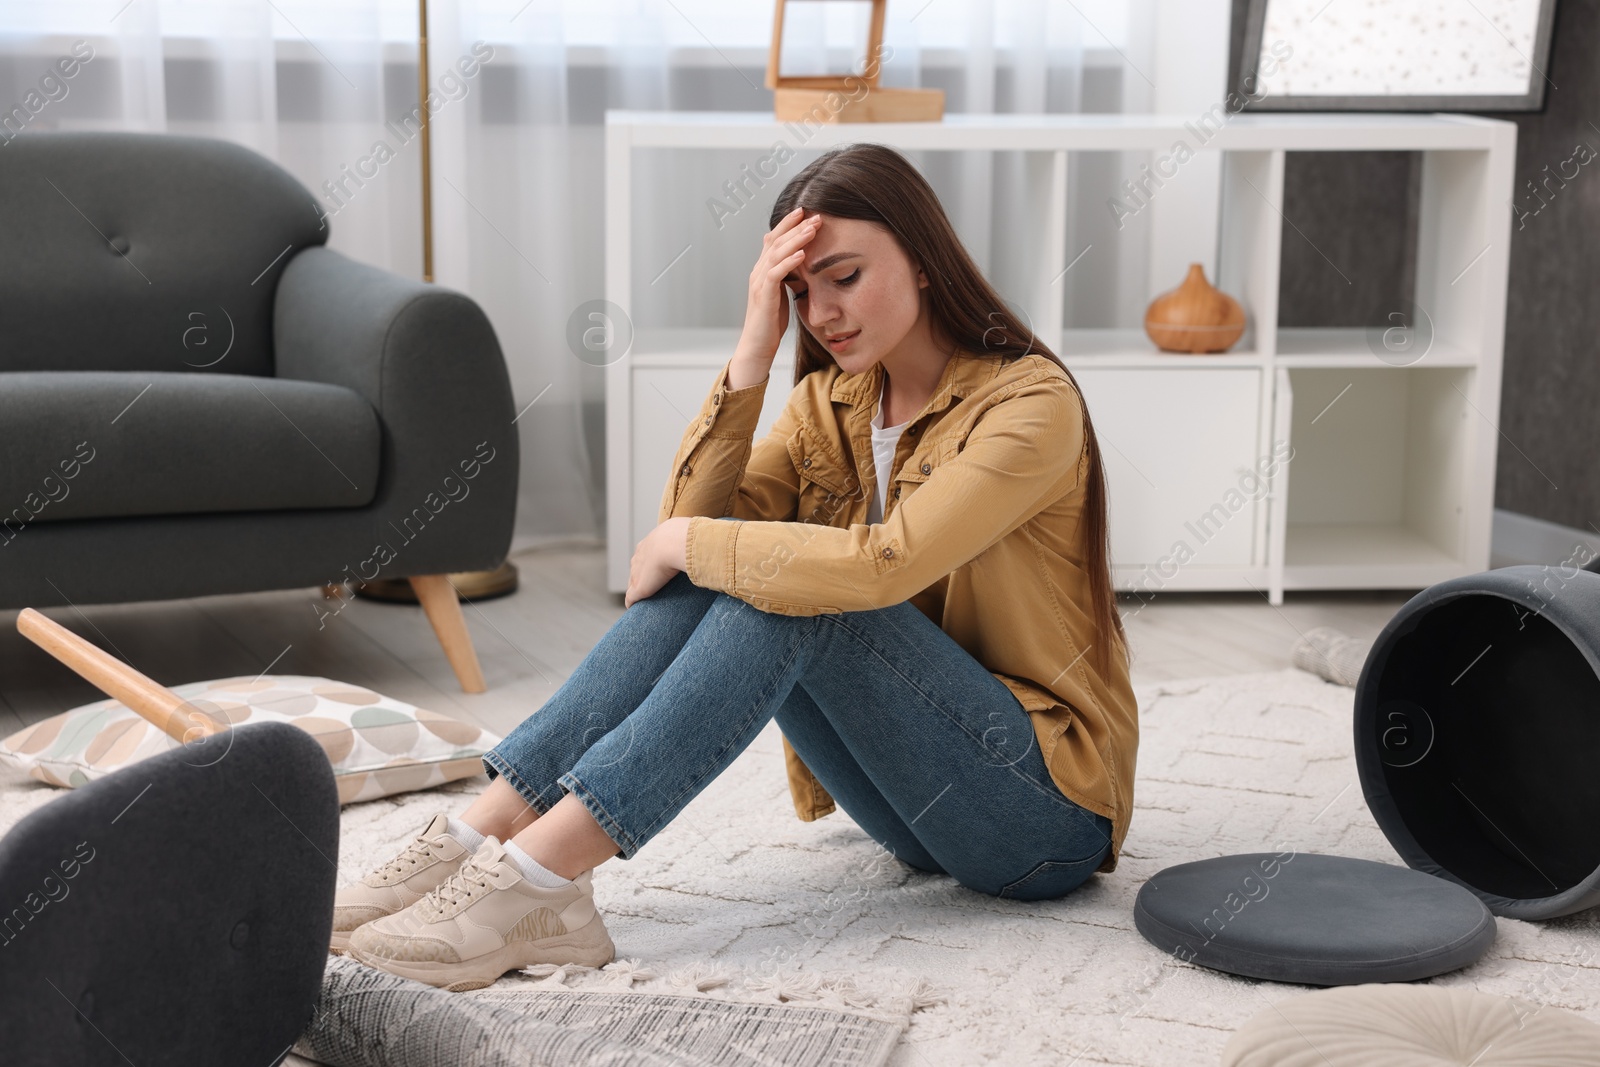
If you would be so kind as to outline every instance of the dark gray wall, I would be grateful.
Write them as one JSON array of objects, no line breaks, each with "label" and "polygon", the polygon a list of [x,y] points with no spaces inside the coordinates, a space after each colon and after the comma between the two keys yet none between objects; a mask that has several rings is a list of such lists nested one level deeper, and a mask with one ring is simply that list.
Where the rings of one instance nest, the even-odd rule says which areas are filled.
[{"label": "dark gray wall", "polygon": [[[1544,110],[1538,113],[1484,113],[1518,125],[1517,199],[1513,222],[1496,490],[1496,506],[1592,532],[1600,531],[1600,285],[1600,154],[1566,181],[1554,176],[1559,165],[1571,175],[1576,146],[1600,153],[1600,4],[1592,0],[1561,0],[1557,8]],[[1383,302],[1411,297],[1419,167],[1412,153],[1290,153],[1286,170],[1284,213],[1305,235],[1285,227],[1281,314],[1284,325],[1362,325]],[[1229,85],[1238,85],[1239,58],[1247,0],[1234,0]]]},{"label": "dark gray wall", "polygon": [[1293,223],[1283,228],[1279,321],[1285,327],[1336,326],[1350,327],[1387,322],[1387,314],[1402,309],[1414,293],[1417,210],[1420,199],[1421,154],[1409,152],[1292,152],[1286,153],[1283,216]]}]

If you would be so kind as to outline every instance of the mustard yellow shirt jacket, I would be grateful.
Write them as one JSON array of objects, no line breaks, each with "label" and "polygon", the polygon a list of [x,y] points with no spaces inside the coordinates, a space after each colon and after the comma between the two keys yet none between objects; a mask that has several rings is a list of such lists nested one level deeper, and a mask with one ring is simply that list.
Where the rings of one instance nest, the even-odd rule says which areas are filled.
[{"label": "mustard yellow shirt jacket", "polygon": [[[658,520],[688,515],[686,570],[693,585],[731,594],[764,611],[796,616],[879,609],[909,600],[1008,688],[1028,712],[1052,779],[1066,797],[1113,822],[1112,848],[1100,871],[1114,871],[1132,813],[1138,727],[1136,702],[1121,651],[1107,647],[1109,670],[1100,674],[1094,653],[1103,636],[1092,623],[1082,526],[1087,461],[1082,400],[1062,369],[1043,355],[957,354],[949,360],[934,393],[899,438],[881,524],[866,524],[869,501],[876,492],[870,425],[882,390],[882,365],[851,375],[835,365],[809,373],[792,391],[771,432],[751,445],[768,382],[733,391],[724,367],[681,441],[661,502]],[[837,805],[784,739],[788,778],[797,815],[807,822],[832,812]]]}]

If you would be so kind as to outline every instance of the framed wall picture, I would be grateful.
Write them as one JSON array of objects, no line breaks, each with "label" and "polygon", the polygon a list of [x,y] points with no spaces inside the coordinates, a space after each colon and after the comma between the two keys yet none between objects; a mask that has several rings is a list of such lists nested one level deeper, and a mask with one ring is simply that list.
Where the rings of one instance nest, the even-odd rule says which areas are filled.
[{"label": "framed wall picture", "polygon": [[1241,76],[1247,111],[1536,111],[1542,109],[1556,0],[1249,0],[1241,57]]}]

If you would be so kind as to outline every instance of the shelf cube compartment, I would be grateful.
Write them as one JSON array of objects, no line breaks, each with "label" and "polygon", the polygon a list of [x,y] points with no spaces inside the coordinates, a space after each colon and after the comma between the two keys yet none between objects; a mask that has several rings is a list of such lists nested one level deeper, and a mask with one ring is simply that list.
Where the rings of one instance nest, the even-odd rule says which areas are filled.
[{"label": "shelf cube compartment", "polygon": [[1287,487],[1284,565],[1284,588],[1419,588],[1478,569],[1470,558],[1467,539],[1468,465],[1473,439],[1472,368],[1370,367],[1295,368],[1287,372],[1292,389],[1289,442],[1292,448]]},{"label": "shelf cube compartment", "polygon": [[[1389,364],[1475,365],[1482,359],[1481,344],[1504,250],[1495,253],[1488,204],[1489,167],[1484,153],[1441,151],[1287,152],[1284,200],[1276,351],[1292,366],[1362,366],[1374,351]],[[1372,225],[1375,218],[1390,219],[1391,225]]]}]

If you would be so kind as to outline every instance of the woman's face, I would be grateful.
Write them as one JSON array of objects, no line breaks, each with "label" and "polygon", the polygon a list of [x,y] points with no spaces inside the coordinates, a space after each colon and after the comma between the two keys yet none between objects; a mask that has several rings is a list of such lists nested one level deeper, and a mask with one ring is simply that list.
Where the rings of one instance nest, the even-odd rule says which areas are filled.
[{"label": "woman's face", "polygon": [[866,370],[892,350],[914,329],[922,313],[920,291],[928,282],[888,230],[874,223],[824,215],[815,237],[804,246],[804,261],[784,280],[796,297],[795,308],[803,325],[849,374]]}]

